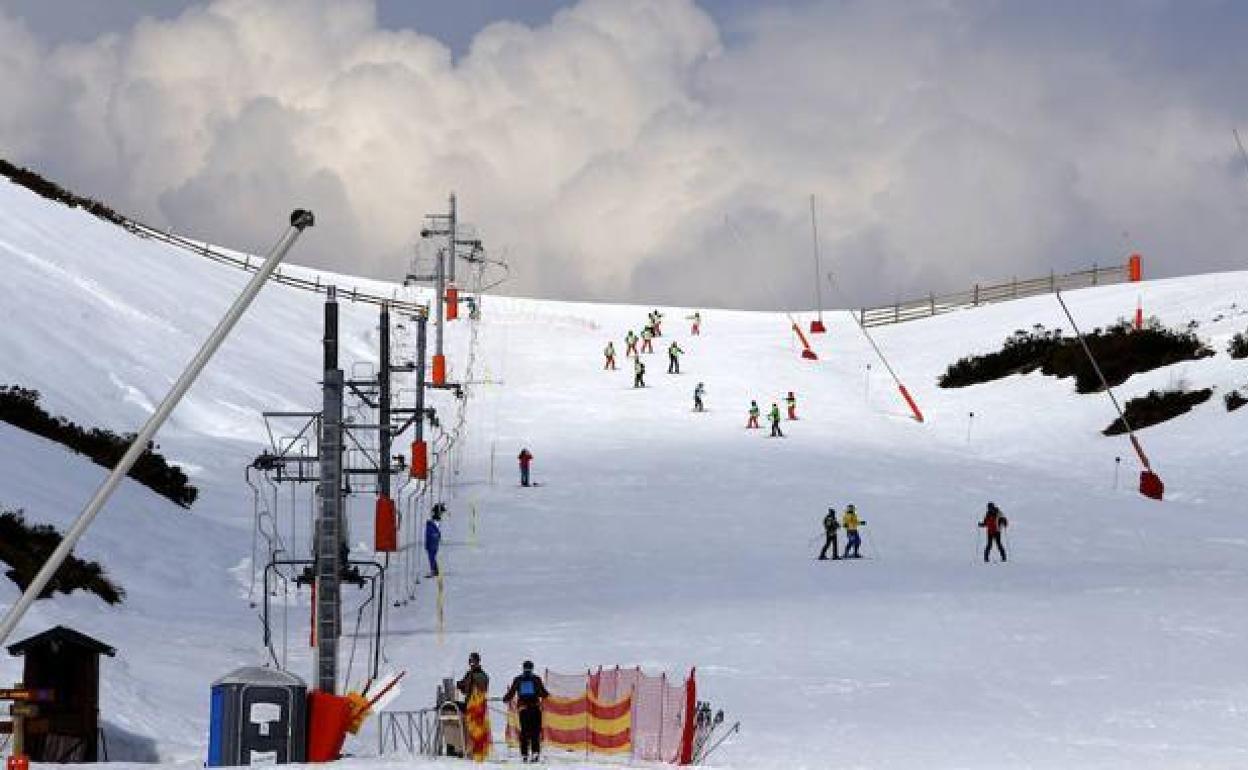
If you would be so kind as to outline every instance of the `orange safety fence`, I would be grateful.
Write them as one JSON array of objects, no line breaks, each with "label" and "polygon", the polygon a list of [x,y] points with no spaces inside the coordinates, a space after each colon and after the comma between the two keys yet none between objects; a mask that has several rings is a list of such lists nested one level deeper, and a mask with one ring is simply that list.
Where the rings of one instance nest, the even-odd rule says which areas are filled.
[{"label": "orange safety fence", "polygon": [[[617,667],[572,675],[546,671],[543,678],[551,697],[544,704],[542,737],[544,746],[593,753],[626,754],[635,759],[681,764],[690,763],[695,724],[696,690],[694,671],[687,679],[670,682],[666,674],[648,675],[638,668],[624,669]],[[510,745],[519,742],[518,716],[512,708],[508,715],[507,741]]]}]

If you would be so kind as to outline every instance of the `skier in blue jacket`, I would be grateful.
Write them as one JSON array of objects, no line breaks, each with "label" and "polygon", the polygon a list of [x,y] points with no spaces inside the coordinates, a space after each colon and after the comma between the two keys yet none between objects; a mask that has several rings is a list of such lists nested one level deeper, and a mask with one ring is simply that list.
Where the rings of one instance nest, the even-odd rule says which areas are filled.
[{"label": "skier in blue jacket", "polygon": [[440,545],[441,533],[439,524],[442,514],[445,510],[445,505],[437,502],[432,508],[430,517],[426,523],[424,541],[430,567],[430,571],[427,577],[439,577],[439,569],[437,561],[437,553]]}]

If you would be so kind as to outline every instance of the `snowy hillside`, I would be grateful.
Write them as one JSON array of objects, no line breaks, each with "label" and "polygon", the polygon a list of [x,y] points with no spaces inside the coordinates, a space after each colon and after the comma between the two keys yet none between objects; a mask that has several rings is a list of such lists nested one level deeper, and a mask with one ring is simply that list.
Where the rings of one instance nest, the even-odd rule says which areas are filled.
[{"label": "snowy hillside", "polygon": [[[939,390],[936,377],[961,355],[995,349],[1008,333],[1037,324],[1068,328],[1054,299],[1040,297],[878,330],[876,336],[928,417],[914,423],[846,313],[827,314],[829,333],[814,340],[820,361],[803,361],[782,314],[706,311],[700,338],[687,336],[686,310],[670,308],[642,390],[632,388],[629,367],[602,372],[602,346],[643,322],[647,308],[485,298],[462,472],[448,490],[446,626],[439,634],[430,583],[416,586],[416,601],[388,610],[387,667],[410,671],[396,709],[427,706],[437,678],[459,671],[468,651],[478,649],[497,681],[510,677],[525,657],[559,672],[617,663],[678,672],[698,666],[700,692],[743,726],[712,763],[731,768],[1229,767],[1248,762],[1248,518],[1244,514],[1247,410],[1226,413],[1220,394],[1248,383],[1248,362],[1225,355],[1227,339],[1248,327],[1248,272],[1076,291],[1067,298],[1086,329],[1130,315],[1141,292],[1147,312],[1174,326],[1194,320],[1218,356],[1135,376],[1118,390],[1126,398],[1180,381],[1219,390],[1194,412],[1141,434],[1168,488],[1166,503],[1151,502],[1132,491],[1136,467],[1125,439],[1099,435],[1114,415],[1103,395],[1075,395],[1072,383],[1035,374],[958,390]],[[242,469],[266,444],[261,409],[314,409],[319,397],[321,299],[286,287],[269,286],[158,439],[163,451],[190,471],[202,494],[189,513],[128,481],[82,543],[80,554],[100,561],[129,593],[120,609],[80,596],[39,602],[18,635],[64,621],[119,648],[105,664],[103,718],[110,736],[130,734],[129,756],[198,766],[205,755],[209,682],[233,667],[265,661],[256,611],[248,607],[253,503]],[[136,429],[247,277],[0,183],[1,381],[38,389],[50,411],[120,431]],[[87,498],[104,471],[50,443],[0,425],[0,507],[24,508],[31,520],[65,526]],[[868,525],[862,562],[816,562],[823,512],[853,502]],[[984,565],[976,520],[991,499],[1010,516],[1010,563]],[[343,303],[344,364],[372,358],[376,337],[374,308]],[[765,409],[795,390],[801,416],[779,440],[743,428],[750,398]],[[290,668],[307,676],[306,592],[289,617]],[[371,500],[355,500],[352,540],[368,556]],[[469,325],[453,324],[448,354],[454,380],[465,364]],[[533,450],[537,489],[517,486],[514,457],[523,445]],[[683,375],[667,375],[662,351],[673,338],[684,348]],[[372,727],[347,748],[361,757],[377,751]],[[708,413],[692,413],[692,389],[706,383]],[[15,679],[17,664],[0,659],[0,682]],[[1123,484],[1113,490],[1114,457],[1123,457]],[[14,601],[15,587],[2,581],[0,606]]]}]

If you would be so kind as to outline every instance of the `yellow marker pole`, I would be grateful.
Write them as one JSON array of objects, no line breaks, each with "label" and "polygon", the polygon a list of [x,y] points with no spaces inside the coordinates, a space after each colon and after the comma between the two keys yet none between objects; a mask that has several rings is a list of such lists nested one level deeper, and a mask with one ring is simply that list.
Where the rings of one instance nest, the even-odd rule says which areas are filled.
[{"label": "yellow marker pole", "polygon": [[439,574],[436,579],[437,581],[437,597],[436,608],[438,628],[438,642],[440,646],[444,641],[445,623],[445,592],[443,575]]}]

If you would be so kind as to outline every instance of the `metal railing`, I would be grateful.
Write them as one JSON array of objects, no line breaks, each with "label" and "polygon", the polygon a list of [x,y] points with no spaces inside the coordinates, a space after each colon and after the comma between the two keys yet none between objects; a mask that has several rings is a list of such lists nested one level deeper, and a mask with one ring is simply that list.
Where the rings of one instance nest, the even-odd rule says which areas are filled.
[{"label": "metal railing", "polygon": [[1127,264],[1105,267],[1094,265],[1089,269],[1063,274],[1051,273],[1044,277],[1026,279],[991,285],[976,284],[971,290],[939,295],[931,294],[926,298],[861,309],[857,312],[862,325],[868,327],[904,322],[933,316],[947,312],[1055,292],[1125,282],[1131,278]]},{"label": "metal railing", "polygon": [[[216,262],[249,272],[256,272],[263,260],[250,255],[236,256],[219,251],[203,243],[194,241],[166,231],[159,230],[135,220],[124,219],[123,227],[137,236],[156,240]],[[361,290],[354,287],[348,289],[337,286],[338,299],[377,305],[387,304],[397,312],[427,315],[430,306],[398,298],[398,286],[390,296]],[[331,284],[322,282],[319,273],[314,280],[293,274],[279,267],[269,279],[274,282],[323,295]]]},{"label": "metal railing", "polygon": [[402,753],[415,756],[437,756],[440,752],[442,743],[441,728],[436,707],[412,711],[383,711],[378,714],[379,722],[379,755],[384,756],[391,754]]}]

